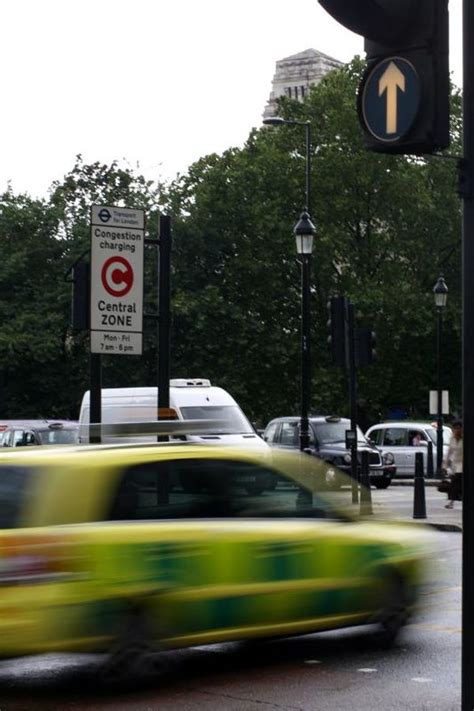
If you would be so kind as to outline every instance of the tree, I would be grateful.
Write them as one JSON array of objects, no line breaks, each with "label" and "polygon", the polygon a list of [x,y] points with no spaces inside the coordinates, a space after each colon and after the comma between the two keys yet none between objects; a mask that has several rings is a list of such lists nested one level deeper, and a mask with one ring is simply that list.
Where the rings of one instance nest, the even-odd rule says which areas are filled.
[{"label": "tree", "polygon": [[[278,108],[284,118],[310,120],[314,137],[312,149],[313,187],[311,214],[317,230],[313,263],[313,412],[348,412],[347,391],[344,374],[330,367],[325,330],[327,298],[334,293],[344,293],[357,305],[358,321],[376,330],[380,362],[360,375],[360,391],[373,421],[383,414],[386,406],[400,404],[426,416],[429,390],[435,383],[433,350],[435,327],[431,290],[441,265],[451,275],[450,306],[454,315],[460,303],[459,276],[460,207],[455,191],[455,173],[452,161],[369,154],[363,147],[354,106],[356,91],[363,65],[357,58],[352,64],[327,76],[303,103],[282,99]],[[304,134],[299,127],[286,127],[254,129],[244,147],[201,159],[171,188],[169,200],[181,217],[175,227],[174,282],[175,341],[173,349],[175,368],[211,376],[233,392],[252,417],[265,421],[274,415],[299,412],[299,369],[300,287],[292,231],[303,204],[305,159]],[[456,400],[460,391],[458,322],[453,318],[453,328],[447,337],[452,343],[450,387]],[[454,93],[453,134],[459,140],[459,107]]]},{"label": "tree", "polygon": [[2,326],[0,334],[0,348],[2,404],[3,417],[25,416],[70,415],[67,403],[64,412],[57,398],[59,382],[62,390],[67,379],[68,352],[66,320],[69,308],[63,276],[64,258],[64,243],[56,239],[57,223],[54,214],[45,201],[34,200],[24,195],[15,196],[9,191],[0,196],[0,241],[2,256],[0,267],[0,315]]},{"label": "tree", "polygon": [[[2,411],[3,417],[66,417],[77,418],[82,394],[89,386],[89,340],[86,334],[74,334],[71,330],[71,298],[70,269],[75,260],[82,257],[87,259],[90,240],[90,206],[95,203],[144,208],[150,220],[150,236],[156,236],[157,215],[159,208],[159,189],[128,168],[121,167],[115,162],[110,166],[98,163],[85,165],[79,155],[72,171],[61,181],[54,182],[48,200],[34,200],[25,195],[14,196],[10,191],[0,197],[0,242],[3,258],[0,268],[0,314],[2,321],[0,344]],[[144,359],[134,358],[137,367],[126,373],[134,373],[139,384],[147,379],[147,369],[156,371],[156,329],[152,328]],[[127,384],[122,382],[123,372],[116,359],[104,358],[104,385]],[[156,312],[156,248],[151,247],[147,267],[150,289],[151,309]]]}]

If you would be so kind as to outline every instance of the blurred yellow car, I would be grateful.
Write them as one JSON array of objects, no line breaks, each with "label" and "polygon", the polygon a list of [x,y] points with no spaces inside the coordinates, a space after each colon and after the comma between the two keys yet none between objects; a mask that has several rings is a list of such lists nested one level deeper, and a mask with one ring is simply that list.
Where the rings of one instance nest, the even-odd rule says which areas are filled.
[{"label": "blurred yellow car", "polygon": [[413,607],[423,578],[424,547],[414,527],[355,519],[341,505],[348,492],[325,493],[330,465],[305,454],[166,443],[134,446],[81,446],[65,450],[41,448],[6,454],[0,457],[0,653],[3,657],[55,651],[109,651],[108,669],[130,668],[154,650],[257,637],[291,635],[376,622],[387,642],[393,640]]}]

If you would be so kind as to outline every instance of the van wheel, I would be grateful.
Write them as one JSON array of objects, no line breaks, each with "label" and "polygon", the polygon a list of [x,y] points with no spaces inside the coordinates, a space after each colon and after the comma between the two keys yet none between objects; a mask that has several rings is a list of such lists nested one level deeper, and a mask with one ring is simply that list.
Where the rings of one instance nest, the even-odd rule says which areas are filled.
[{"label": "van wheel", "polygon": [[105,660],[98,670],[99,682],[105,685],[126,684],[131,682],[152,680],[165,671],[166,667],[158,649],[153,645],[150,633],[152,627],[151,622],[143,611],[129,611],[124,621],[122,627]]}]

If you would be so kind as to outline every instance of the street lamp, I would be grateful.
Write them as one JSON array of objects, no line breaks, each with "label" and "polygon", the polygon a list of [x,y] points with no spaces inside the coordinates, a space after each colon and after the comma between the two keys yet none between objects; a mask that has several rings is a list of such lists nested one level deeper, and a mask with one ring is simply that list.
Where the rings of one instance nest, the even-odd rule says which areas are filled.
[{"label": "street lamp", "polygon": [[447,300],[448,289],[444,278],[440,275],[433,289],[435,304],[437,311],[437,474],[441,472],[443,457],[443,423],[442,400],[441,369],[441,345],[442,323],[442,314],[443,310],[446,306]]},{"label": "street lamp", "polygon": [[278,117],[264,119],[263,123],[269,125],[293,125],[304,126],[306,130],[306,169],[305,206],[294,229],[297,252],[301,266],[301,288],[302,296],[301,319],[301,408],[300,431],[300,451],[305,451],[309,449],[309,414],[311,387],[311,351],[310,347],[311,333],[310,289],[311,259],[313,244],[313,239],[316,231],[309,214],[311,183],[311,141],[310,122],[294,120],[288,120]]}]

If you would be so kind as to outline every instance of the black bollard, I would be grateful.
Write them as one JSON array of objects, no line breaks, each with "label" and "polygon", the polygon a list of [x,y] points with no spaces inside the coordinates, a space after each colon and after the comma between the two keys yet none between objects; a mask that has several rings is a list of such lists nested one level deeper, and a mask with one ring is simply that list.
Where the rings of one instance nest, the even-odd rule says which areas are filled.
[{"label": "black bollard", "polygon": [[414,498],[413,519],[426,519],[425,485],[423,467],[423,454],[419,451],[415,456],[415,468],[414,491]]},{"label": "black bollard", "polygon": [[[433,453],[433,444],[430,440],[428,443],[427,454],[427,478],[430,479],[434,478],[434,474]],[[438,472],[437,475],[438,477]]]},{"label": "black bollard", "polygon": [[366,451],[361,451],[361,481],[360,504],[360,515],[366,515],[373,514],[370,484],[369,465],[369,453]]}]

